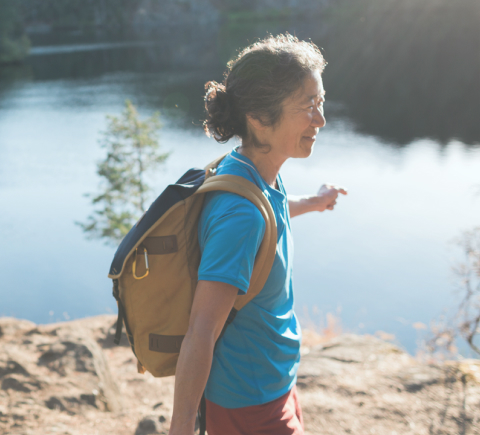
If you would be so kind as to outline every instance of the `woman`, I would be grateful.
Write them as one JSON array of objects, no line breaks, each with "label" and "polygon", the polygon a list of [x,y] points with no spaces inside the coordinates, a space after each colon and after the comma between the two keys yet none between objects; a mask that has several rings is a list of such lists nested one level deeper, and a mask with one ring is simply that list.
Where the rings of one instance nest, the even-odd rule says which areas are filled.
[{"label": "woman", "polygon": [[277,252],[268,280],[260,293],[238,313],[233,323],[229,325],[214,351],[214,347],[237,295],[247,292],[255,257],[263,237],[265,222],[257,208],[247,200],[231,193],[217,192],[208,193],[199,223],[199,239],[202,256],[188,333],[183,342],[177,366],[174,405],[170,435],[193,435],[196,412],[204,389],[207,406],[207,430],[209,435],[242,435],[246,434],[303,435],[303,422],[295,386],[301,336],[300,328],[293,309],[292,265],[293,251],[289,218],[311,211],[333,210],[338,193],[347,194],[343,188],[323,184],[317,195],[287,198],[279,172],[287,158],[305,158],[311,154],[318,130],[326,124],[323,112],[324,92],[321,74],[326,64],[317,46],[288,35],[280,35],[262,40],[243,50],[235,60],[229,63],[223,84],[207,82],[205,131],[219,142],[225,142],[235,136],[241,139],[241,145],[228,154],[217,170],[217,174],[240,175],[257,185],[267,196],[275,213],[277,225]]}]

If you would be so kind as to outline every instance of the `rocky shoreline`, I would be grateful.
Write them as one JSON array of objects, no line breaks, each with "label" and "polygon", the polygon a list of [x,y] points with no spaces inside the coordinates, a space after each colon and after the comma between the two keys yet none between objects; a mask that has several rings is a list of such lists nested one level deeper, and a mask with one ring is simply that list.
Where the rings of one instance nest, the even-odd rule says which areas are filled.
[{"label": "rocky shoreline", "polygon": [[[56,324],[36,325],[29,321],[0,317],[0,433],[7,435],[59,434],[66,435],[120,435],[167,434],[172,408],[174,377],[157,379],[148,374],[138,375],[134,358],[124,336],[120,347],[113,344],[115,316],[106,315]],[[297,383],[305,418],[306,434],[398,434],[480,434],[480,360],[428,364],[419,362],[393,345],[370,336],[342,335],[325,343],[303,348],[303,355]]]}]

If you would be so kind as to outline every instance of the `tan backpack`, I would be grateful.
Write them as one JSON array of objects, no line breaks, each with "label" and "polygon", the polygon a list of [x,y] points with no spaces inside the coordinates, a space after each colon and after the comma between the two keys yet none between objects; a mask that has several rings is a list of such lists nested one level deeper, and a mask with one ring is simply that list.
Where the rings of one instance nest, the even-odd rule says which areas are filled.
[{"label": "tan backpack", "polygon": [[231,175],[215,175],[215,169],[225,156],[221,156],[204,169],[190,169],[174,184],[168,186],[125,237],[117,249],[108,275],[113,281],[113,293],[118,305],[118,316],[115,343],[119,344],[123,323],[133,351],[137,358],[139,372],[149,371],[155,377],[174,375],[181,344],[188,328],[190,314],[198,278],[197,273],[200,262],[200,253],[197,230],[199,217],[203,204],[205,193],[219,190],[232,192],[248,199],[259,209],[266,222],[265,234],[256,257],[249,288],[246,295],[238,296],[226,324],[232,321],[236,313],[260,292],[266,282],[274,260],[277,240],[275,215],[267,198],[256,185],[242,177]]}]

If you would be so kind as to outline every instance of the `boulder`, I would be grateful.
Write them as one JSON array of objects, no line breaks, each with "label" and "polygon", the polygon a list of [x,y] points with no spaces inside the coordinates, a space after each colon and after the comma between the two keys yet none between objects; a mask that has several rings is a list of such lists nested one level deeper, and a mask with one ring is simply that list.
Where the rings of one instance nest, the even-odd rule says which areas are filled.
[{"label": "boulder", "polygon": [[91,392],[82,394],[84,402],[88,396],[92,403],[104,402],[105,407],[96,407],[103,408],[109,411],[117,412],[122,409],[122,403],[119,391],[110,371],[108,364],[100,347],[94,339],[69,328],[58,335],[56,340],[46,347],[42,345],[44,349],[38,360],[38,365],[46,367],[64,377],[77,375],[81,373],[89,374],[93,375],[96,383],[96,390],[99,394],[92,396]]},{"label": "boulder", "polygon": [[135,434],[136,435],[162,434],[167,434],[168,432],[163,429],[163,423],[166,419],[162,416],[158,416],[152,415],[151,416],[147,416],[142,419],[138,424]]}]

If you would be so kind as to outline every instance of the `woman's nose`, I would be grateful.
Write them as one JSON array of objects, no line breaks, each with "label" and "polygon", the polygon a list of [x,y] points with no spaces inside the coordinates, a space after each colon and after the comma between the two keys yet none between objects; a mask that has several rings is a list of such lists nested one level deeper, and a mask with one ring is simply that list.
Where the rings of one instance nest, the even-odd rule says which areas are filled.
[{"label": "woman's nose", "polygon": [[326,122],[325,115],[324,117],[323,111],[323,107],[319,108],[315,108],[314,115],[312,121],[312,125],[316,127],[321,128],[325,126]]}]

